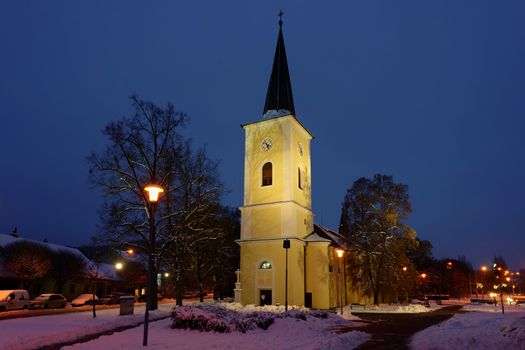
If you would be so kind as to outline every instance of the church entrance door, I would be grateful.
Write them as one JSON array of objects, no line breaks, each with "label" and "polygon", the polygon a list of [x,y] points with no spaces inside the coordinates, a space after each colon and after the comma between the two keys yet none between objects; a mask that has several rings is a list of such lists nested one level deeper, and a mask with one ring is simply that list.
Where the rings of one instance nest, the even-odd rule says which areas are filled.
[{"label": "church entrance door", "polygon": [[260,290],[260,306],[269,305],[273,304],[272,303],[272,290]]}]

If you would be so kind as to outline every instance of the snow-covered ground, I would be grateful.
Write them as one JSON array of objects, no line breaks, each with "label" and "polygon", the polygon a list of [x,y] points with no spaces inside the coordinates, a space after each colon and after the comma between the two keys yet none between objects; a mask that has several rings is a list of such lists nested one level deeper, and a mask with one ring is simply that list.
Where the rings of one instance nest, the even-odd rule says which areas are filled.
[{"label": "snow-covered ground", "polygon": [[525,306],[505,306],[505,314],[501,314],[501,307],[496,307],[492,305],[473,304],[463,306],[462,311],[472,311],[462,314],[458,314],[443,323],[428,328],[416,334],[411,341],[411,349],[445,349],[449,350],[484,349],[490,350],[494,349],[519,350],[525,350]]},{"label": "snow-covered ground", "polygon": [[[137,324],[144,320],[144,305],[135,304],[135,315],[119,316],[119,309],[96,310],[97,318],[92,318],[92,312],[75,312],[63,314],[44,316],[21,318],[2,320],[0,323],[0,349],[5,350],[13,350],[34,349],[41,346],[74,340],[87,335],[99,333],[123,326]],[[159,309],[150,313],[150,319],[158,319],[169,315],[174,304],[159,304]]]},{"label": "snow-covered ground", "polygon": [[[330,313],[327,318],[308,317],[306,321],[292,317],[275,319],[274,323],[266,330],[258,329],[244,333],[236,332],[226,333],[204,332],[171,328],[172,323],[171,319],[158,319],[169,315],[174,304],[159,304],[159,310],[150,313],[150,318],[159,320],[150,323],[149,342],[148,349],[258,349],[352,349],[371,338],[368,334],[358,331],[341,334],[337,334],[332,331],[333,327],[350,325],[351,322]],[[0,350],[16,350],[33,349],[42,346],[75,340],[87,335],[100,333],[128,325],[138,325],[143,319],[144,306],[135,307],[135,314],[128,316],[118,316],[119,309],[101,310],[97,311],[97,318],[93,319],[90,312],[82,312],[45,316],[3,320],[0,329]],[[141,325],[130,329],[97,338],[89,342],[76,344],[63,349],[133,349],[142,347],[143,326]],[[284,307],[269,306],[262,308],[251,306],[243,307],[238,304],[225,304],[228,309],[247,313],[258,311],[277,313],[284,313]]]},{"label": "snow-covered ground", "polygon": [[432,301],[429,308],[421,304],[410,304],[406,305],[394,304],[380,304],[379,306],[369,305],[365,307],[359,306],[352,306],[354,307],[346,306],[343,309],[343,317],[347,319],[352,319],[356,316],[350,316],[352,312],[355,313],[420,313],[434,311],[443,307],[447,305],[438,305]]},{"label": "snow-covered ground", "polygon": [[[265,331],[260,329],[243,333],[236,332],[228,333],[202,332],[190,330],[172,329],[170,320],[157,321],[151,324],[148,349],[179,349],[183,350],[190,349],[244,349],[249,350],[254,349],[258,350],[271,349],[302,349],[307,350],[320,349],[352,349],[371,338],[365,333],[357,331],[341,334],[330,333],[327,328],[331,326],[330,320],[310,319],[306,321],[287,318],[278,320]],[[72,350],[111,349],[128,349],[137,348],[141,345],[142,337],[142,327],[138,327],[108,336],[104,336],[90,342],[75,345],[63,349]]]}]

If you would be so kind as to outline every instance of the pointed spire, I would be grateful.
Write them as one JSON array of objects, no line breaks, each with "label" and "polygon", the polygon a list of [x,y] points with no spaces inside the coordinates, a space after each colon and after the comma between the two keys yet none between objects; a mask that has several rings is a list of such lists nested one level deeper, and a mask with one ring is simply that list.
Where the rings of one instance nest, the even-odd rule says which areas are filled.
[{"label": "pointed spire", "polygon": [[283,35],[282,32],[282,17],[283,13],[282,10],[279,14],[279,31],[278,38],[271,75],[264,107],[263,115],[267,115],[271,112],[275,113],[281,110],[285,110],[294,115],[295,113],[291,84],[288,68]]}]

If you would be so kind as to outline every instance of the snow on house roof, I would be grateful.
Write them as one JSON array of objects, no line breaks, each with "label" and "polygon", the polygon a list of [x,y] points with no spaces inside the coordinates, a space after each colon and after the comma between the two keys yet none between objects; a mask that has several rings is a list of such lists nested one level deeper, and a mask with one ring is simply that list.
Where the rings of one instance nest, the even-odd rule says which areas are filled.
[{"label": "snow on house roof", "polygon": [[[0,233],[0,246],[4,247],[12,243],[25,241],[44,246],[55,252],[66,251],[74,254],[80,257],[84,260],[87,269],[93,269],[93,266],[97,266],[98,274],[97,278],[111,280],[121,280],[121,276],[118,276],[115,266],[111,264],[101,263],[95,263],[88,259],[79,249],[45,242],[38,241],[20,237],[16,237],[12,235]],[[4,264],[0,264],[0,278],[16,278],[16,274],[13,273],[5,268]]]},{"label": "snow on house roof", "polygon": [[115,265],[104,263],[98,263],[98,278],[100,279],[115,280],[122,280],[122,279],[117,273],[117,271]]},{"label": "snow on house roof", "polygon": [[87,263],[89,260],[81,251],[76,248],[69,247],[50,243],[20,237],[16,237],[9,234],[0,234],[0,246],[4,247],[12,243],[26,241],[24,242],[28,242],[41,245],[46,247],[55,252],[66,251],[74,254],[84,259]]}]

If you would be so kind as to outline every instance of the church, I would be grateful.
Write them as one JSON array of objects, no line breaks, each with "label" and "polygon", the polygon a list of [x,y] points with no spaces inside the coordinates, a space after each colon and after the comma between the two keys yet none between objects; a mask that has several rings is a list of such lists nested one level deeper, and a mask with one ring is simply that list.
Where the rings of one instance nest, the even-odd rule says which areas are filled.
[{"label": "church", "polygon": [[342,301],[342,280],[347,280],[344,275],[343,260],[336,253],[343,254],[346,247],[345,240],[337,233],[315,224],[311,198],[312,179],[311,158],[311,142],[313,137],[296,116],[284,42],[281,19],[272,70],[262,117],[256,121],[242,125],[245,133],[244,184],[244,201],[241,209],[241,235],[237,242],[240,246],[240,269],[235,291],[237,301],[243,304],[268,305],[294,305],[322,309],[327,309],[339,306]]}]

